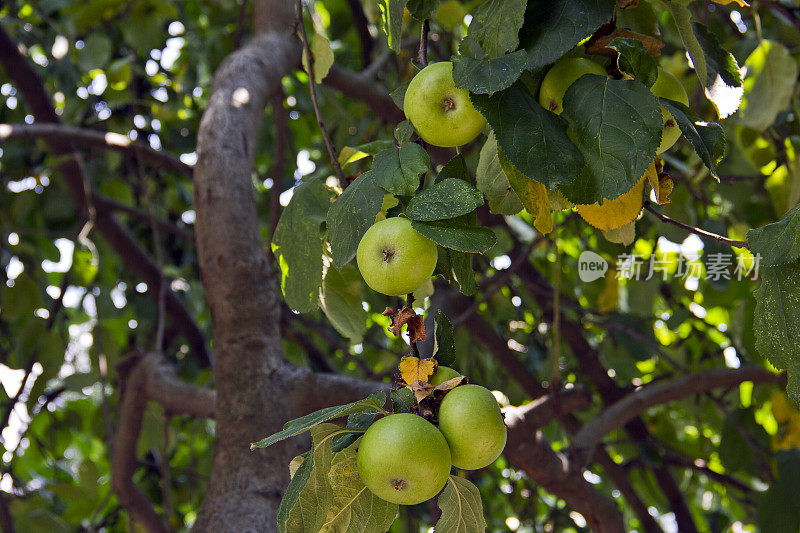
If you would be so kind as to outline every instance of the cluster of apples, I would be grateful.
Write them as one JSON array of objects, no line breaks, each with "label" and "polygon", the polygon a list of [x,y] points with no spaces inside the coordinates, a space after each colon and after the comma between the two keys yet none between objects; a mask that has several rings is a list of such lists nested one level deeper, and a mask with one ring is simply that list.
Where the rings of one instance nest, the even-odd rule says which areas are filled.
[{"label": "cluster of apples", "polygon": [[[408,294],[420,287],[433,274],[437,261],[437,249],[434,243],[414,230],[409,220],[400,216],[379,221],[369,228],[360,241],[357,252],[357,263],[362,276],[370,288],[380,293],[393,296]],[[429,144],[444,147],[460,146],[474,140],[486,126],[486,119],[473,107],[467,90],[456,87],[452,73],[452,62],[438,62],[425,67],[412,80],[407,89],[404,100],[404,112],[421,138]]]},{"label": "cluster of apples", "polygon": [[[359,475],[369,490],[386,501],[404,505],[413,505],[431,499],[445,487],[452,466],[466,470],[474,470],[486,467],[497,459],[505,447],[507,432],[497,401],[488,389],[474,384],[460,385],[446,393],[438,409],[438,427],[420,416],[409,413],[391,414],[373,423],[365,433],[359,445],[357,461]],[[435,386],[461,375],[449,367],[440,366],[429,379],[429,383]]]}]

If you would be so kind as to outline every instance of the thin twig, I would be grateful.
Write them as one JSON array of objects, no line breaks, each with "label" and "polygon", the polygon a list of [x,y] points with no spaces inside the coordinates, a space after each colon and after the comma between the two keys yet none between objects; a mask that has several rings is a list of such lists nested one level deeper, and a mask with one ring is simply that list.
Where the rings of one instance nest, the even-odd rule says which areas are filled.
[{"label": "thin twig", "polygon": [[343,190],[347,184],[342,170],[337,158],[335,149],[324,123],[317,98],[316,87],[316,83],[314,78],[313,59],[303,19],[303,10],[302,1],[298,0],[297,5],[297,19],[296,21],[303,47],[308,69],[310,94],[317,121],[321,131],[329,156],[340,186]]},{"label": "thin twig", "polygon": [[[420,354],[418,346],[416,341],[414,341],[410,336],[411,353],[413,356],[419,358]],[[415,300],[413,293],[408,293],[407,296],[406,306],[413,310],[413,304]]]},{"label": "thin twig", "polygon": [[162,501],[163,517],[166,527],[170,529],[170,518],[171,514],[170,497],[170,468],[168,455],[169,451],[169,430],[171,415],[165,410],[164,414],[163,427],[162,457],[160,464],[162,483]]},{"label": "thin twig", "polygon": [[708,238],[734,247],[745,248],[750,248],[746,241],[733,240],[683,223],[675,220],[661,213],[652,206],[651,202],[645,201],[644,207],[665,223],[668,223],[674,225],[698,236]]},{"label": "thin twig", "polygon": [[418,54],[417,58],[419,63],[420,63],[424,66],[428,66],[428,50],[427,52],[428,45],[429,23],[429,19],[426,18],[422,23],[421,29],[420,42]]}]

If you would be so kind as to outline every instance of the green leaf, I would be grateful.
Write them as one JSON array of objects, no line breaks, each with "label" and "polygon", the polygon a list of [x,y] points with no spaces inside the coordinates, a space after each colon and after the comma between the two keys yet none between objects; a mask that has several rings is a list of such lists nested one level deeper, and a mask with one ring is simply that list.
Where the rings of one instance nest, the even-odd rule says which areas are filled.
[{"label": "green leaf", "polygon": [[420,175],[428,170],[430,162],[427,152],[418,144],[410,142],[404,144],[399,148],[394,147],[377,153],[374,159],[372,169],[378,184],[389,192],[401,196],[412,196],[420,185]]},{"label": "green leaf", "polygon": [[113,50],[113,46],[109,38],[100,33],[93,33],[85,39],[83,48],[77,51],[77,64],[79,69],[87,72],[97,68],[104,68],[112,56]]},{"label": "green leaf", "polygon": [[407,90],[410,83],[410,80],[403,83],[390,93],[390,96],[395,104],[402,110],[404,109],[404,102],[405,94]]},{"label": "green leaf", "polygon": [[409,387],[403,387],[399,389],[393,389],[391,393],[392,409],[394,413],[408,413],[416,403],[413,392]]},{"label": "green leaf", "polygon": [[412,123],[408,120],[404,120],[398,124],[394,131],[394,137],[398,144],[403,144],[409,142],[412,138],[415,130]]},{"label": "green leaf", "polygon": [[798,65],[796,60],[783,45],[775,41],[763,40],[745,61],[746,76],[743,82],[744,96],[738,116],[740,122],[753,129],[764,130],[774,122],[778,114],[789,106],[798,74]]},{"label": "green leaf", "polygon": [[440,171],[435,180],[435,184],[449,178],[456,178],[470,182],[471,180],[469,172],[463,154],[458,154],[449,161]]},{"label": "green leaf", "polygon": [[760,497],[757,511],[759,531],[777,533],[796,533],[800,528],[800,503],[797,489],[798,485],[798,472],[800,472],[800,452],[796,449],[781,450],[776,453],[776,470],[778,477]]},{"label": "green leaf", "polygon": [[616,0],[528,0],[524,24],[519,34],[520,45],[528,51],[528,68],[532,70],[538,69],[555,61],[585,38],[589,36],[603,24],[611,19]]},{"label": "green leaf", "polygon": [[434,184],[413,197],[406,208],[405,213],[410,219],[420,221],[433,221],[452,218],[469,213],[483,204],[483,197],[480,191],[464,180],[456,178],[449,178]]},{"label": "green leaf", "polygon": [[[663,123],[658,100],[642,83],[629,80],[612,80],[599,75],[587,74],[570,86],[565,96],[563,116],[570,122],[570,136],[580,149],[586,161],[586,166],[576,181],[559,188],[570,201],[579,204],[590,204],[607,199],[614,199],[627,192],[637,183],[653,160],[659,145]],[[504,153],[514,162],[504,147]],[[522,168],[516,167],[527,175]]]},{"label": "green leaf", "polygon": [[747,232],[747,240],[753,254],[760,254],[761,266],[775,266],[791,262],[800,258],[800,203],[787,212],[781,220],[759,228],[752,229]]},{"label": "green leaf", "polygon": [[452,57],[453,67],[453,76],[456,86],[468,90],[472,93],[491,94],[509,87],[520,77],[527,64],[527,54],[523,49],[512,53],[495,58],[485,59],[474,59],[465,55],[457,55]]},{"label": "green leaf", "polygon": [[283,430],[257,442],[251,444],[251,449],[266,447],[290,437],[295,436],[323,423],[341,417],[356,413],[379,413],[383,412],[383,406],[386,400],[386,395],[382,392],[377,392],[364,399],[349,404],[325,408],[288,422],[284,426]]},{"label": "green leaf", "polygon": [[522,173],[550,188],[561,183],[569,183],[577,176],[584,164],[583,156],[567,135],[565,122],[556,115],[544,109],[532,95],[524,84],[518,81],[510,88],[490,96],[476,94],[472,96],[473,105],[485,116],[495,133],[497,142],[505,154]]},{"label": "green leaf", "polygon": [[76,244],[74,251],[70,273],[75,282],[83,286],[87,287],[93,282],[97,275],[99,267],[99,258],[96,254],[96,249],[92,249],[87,247],[82,244]]},{"label": "green leaf", "polygon": [[486,0],[475,12],[467,33],[480,44],[484,52],[491,58],[499,57],[512,50],[516,49],[519,42],[518,34],[524,20],[526,0]]},{"label": "green leaf", "polygon": [[382,29],[387,36],[389,48],[396,52],[400,51],[403,21],[403,13],[408,0],[382,0],[378,3],[381,12]]},{"label": "green leaf", "polygon": [[453,220],[430,222],[412,221],[412,227],[418,232],[444,247],[458,251],[472,253],[482,253],[494,246],[497,239],[495,233],[490,229],[485,227],[465,225],[462,221],[454,221]]},{"label": "green leaf", "polygon": [[652,87],[658,77],[657,64],[655,60],[648,52],[641,41],[634,39],[617,37],[612,40],[608,47],[617,51],[619,54],[617,61],[618,67],[621,71],[631,75],[635,79],[643,83],[648,87]]},{"label": "green leaf", "polygon": [[680,102],[659,98],[661,104],[674,118],[682,133],[692,145],[700,158],[713,175],[718,178],[716,164],[725,154],[727,145],[725,135],[721,126],[714,122],[709,123],[705,122],[689,108]]},{"label": "green leaf", "polygon": [[42,300],[39,288],[36,282],[25,271],[14,280],[14,287],[9,287],[4,283],[0,288],[0,315],[4,320],[14,322],[24,317],[30,317],[34,310],[42,306]]},{"label": "green leaf", "polygon": [[506,175],[501,167],[498,154],[497,143],[493,132],[491,132],[481,150],[476,173],[476,183],[479,190],[485,195],[491,212],[503,215],[513,215],[519,213],[523,207],[520,199],[512,188]]},{"label": "green leaf", "polygon": [[800,259],[785,265],[761,268],[762,283],[754,293],[757,302],[754,317],[754,327],[757,350],[777,368],[787,370],[788,378],[787,393],[796,403],[800,403],[800,337],[797,333],[800,329]]},{"label": "green leaf", "polygon": [[451,533],[483,533],[487,526],[483,513],[483,508],[479,490],[467,479],[451,475],[443,491],[438,498],[438,505],[442,512],[441,516],[434,527],[436,531]]},{"label": "green leaf", "polygon": [[362,341],[366,326],[367,312],[363,309],[360,291],[363,280],[356,266],[348,265],[339,270],[330,265],[326,271],[320,294],[320,307],[338,332],[349,338],[352,344],[358,344]]},{"label": "green leaf", "polygon": [[447,316],[440,309],[434,318],[434,349],[433,354],[440,365],[448,366],[454,364],[456,355],[453,327]]},{"label": "green leaf", "polygon": [[291,201],[283,210],[272,241],[272,248],[281,268],[281,287],[287,304],[298,311],[307,312],[317,308],[318,294],[322,281],[322,263],[323,243],[320,234],[320,226],[325,220],[330,205],[330,194],[323,181],[318,179],[313,179],[295,188]]},{"label": "green leaf", "polygon": [[379,532],[387,531],[398,515],[399,505],[382,500],[369,491],[359,476],[357,464],[357,446],[350,446],[334,455],[329,474],[330,481],[334,495],[332,505],[328,510],[327,519],[320,531],[324,533],[350,533]]},{"label": "green leaf", "polygon": [[[376,414],[368,412],[362,413],[355,413],[348,416],[346,428],[353,430],[366,430],[374,421]],[[347,433],[340,435],[334,439],[333,446],[333,451],[336,452],[343,450],[361,438],[362,433]]]},{"label": "green leaf", "polygon": [[433,12],[439,6],[439,0],[408,0],[406,6],[409,11],[414,18],[420,21],[430,18]]},{"label": "green leaf", "polygon": [[[311,51],[313,62],[313,74],[314,82],[318,84],[326,77],[334,61],[334,55],[330,43],[327,38],[319,34],[314,34],[309,45]],[[302,63],[304,71],[310,74],[306,54],[302,53]]]},{"label": "green leaf", "polygon": [[747,434],[752,445],[756,446],[764,451],[769,450],[770,438],[762,426],[757,423],[752,412],[746,409],[737,409],[729,414],[723,425],[718,449],[720,460],[726,470],[744,472],[757,476],[760,470],[760,463],[755,452],[741,434],[739,430],[744,430]]},{"label": "green leaf", "polygon": [[325,522],[328,510],[333,506],[334,496],[328,475],[333,457],[332,446],[333,438],[346,430],[334,424],[323,424],[312,429],[312,449],[305,457],[292,478],[279,507],[277,520],[279,533],[318,533]]},{"label": "green leaf", "polygon": [[328,241],[331,247],[331,251],[334,264],[340,267],[345,265],[351,261],[355,255],[360,241],[367,229],[374,224],[376,215],[380,212],[384,194],[383,190],[377,185],[373,171],[369,171],[362,174],[346,188],[331,206],[327,214]]},{"label": "green leaf", "polygon": [[707,98],[715,104],[721,118],[725,118],[736,111],[740,104],[743,92],[741,75],[735,59],[731,53],[722,48],[718,41],[705,26],[694,21],[691,13],[688,7],[673,1],[668,1],[664,3],[672,14],[682,40],[689,54],[698,77],[705,90]]},{"label": "green leaf", "polygon": [[472,256],[470,253],[449,249],[447,251],[448,260],[451,269],[451,275],[454,280],[459,286],[459,291],[463,294],[469,296],[473,295],[477,290],[477,284],[475,280],[475,272],[472,265]]}]

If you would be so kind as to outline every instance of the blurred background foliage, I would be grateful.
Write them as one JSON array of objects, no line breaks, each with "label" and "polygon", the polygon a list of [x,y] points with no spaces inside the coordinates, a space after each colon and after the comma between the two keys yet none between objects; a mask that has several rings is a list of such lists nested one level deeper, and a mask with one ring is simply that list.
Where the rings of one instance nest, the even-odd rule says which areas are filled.
[{"label": "blurred background foliage", "polygon": [[[84,226],[55,167],[59,161],[39,142],[3,142],[0,156],[0,409],[3,413],[0,489],[19,531],[136,531],[109,488],[109,443],[117,420],[120,362],[133,347],[151,346],[158,317],[148,290],[101,238],[77,239]],[[247,1],[157,0],[11,0],[0,7],[0,24],[18,40],[42,77],[63,123],[122,135],[176,155],[189,166],[196,160],[195,138],[215,67],[251,34],[251,6]],[[562,307],[585,326],[584,333],[619,386],[627,389],[692,370],[765,362],[753,346],[754,281],[689,279],[615,280],[613,267],[604,281],[581,283],[576,258],[587,248],[611,259],[632,250],[645,258],[697,254],[700,260],[719,249],[644,215],[631,248],[612,243],[567,210],[557,215]],[[798,531],[800,527],[800,415],[777,388],[745,384],[737,389],[688,398],[650,410],[644,418],[654,437],[643,444],[618,431],[606,448],[613,459],[632,472],[634,489],[667,531],[677,531],[669,504],[650,470],[656,464],[670,465],[699,527],[706,531]],[[742,240],[747,229],[776,220],[800,200],[800,106],[794,78],[780,109],[766,109],[786,71],[795,71],[800,47],[800,14],[794,2],[753,1],[751,8],[694,1],[691,7],[747,70],[744,110],[722,121],[729,141],[728,155],[720,166],[721,184],[711,179],[685,139],[664,156],[676,188],[662,212],[683,222]],[[209,339],[210,319],[200,280],[191,232],[194,219],[191,177],[157,167],[130,154],[87,147],[83,162],[98,191],[122,204],[169,221],[176,231],[160,231],[156,240],[147,218],[120,211],[119,216],[147,250],[162,252],[165,273]],[[499,279],[517,252],[530,246],[530,264],[552,281],[556,257],[552,241],[538,237],[525,212],[494,223],[499,243],[475,264],[481,291],[490,279],[503,281],[498,291],[477,294],[477,312],[538,382],[547,383],[555,366],[541,299],[517,274]],[[298,316],[286,308],[282,325],[286,358],[316,370],[389,380],[407,344],[386,333],[388,319],[379,313],[393,301],[367,290],[359,281],[357,295],[339,309],[364,321],[357,345],[340,335],[321,312]],[[298,179],[332,174],[308,94],[308,76],[299,69],[283,80],[283,97],[268,110],[259,136],[253,179],[266,247],[272,227],[271,201],[276,187],[285,206]],[[169,464],[169,520],[177,531],[191,526],[210,473],[214,422],[166,414],[152,403],[145,414],[136,480],[161,512],[163,464]],[[476,474],[491,531],[583,531],[583,519],[502,460]],[[387,51],[377,1],[317,0],[309,3],[308,29],[329,38],[337,64],[358,71],[364,67],[361,41],[351,8],[363,8],[378,58]],[[715,115],[699,88],[671,17],[659,1],[644,1],[621,13],[618,24],[661,38],[666,44],[659,63],[682,79],[695,110],[712,121]],[[319,89],[323,114],[337,148],[391,139],[393,126],[382,123],[367,107],[322,84]],[[456,328],[457,369],[515,406],[527,400],[523,389],[468,327]],[[432,22],[432,59],[448,59],[466,32],[470,14],[482,1],[441,1]],[[213,374],[194,358],[180,333],[167,330],[168,355],[185,381],[213,386]],[[413,76],[414,38],[399,56],[386,58],[377,80],[390,92]],[[6,73],[0,74],[0,123],[23,124],[34,120]],[[274,176],[274,111],[288,114],[289,134],[285,176]],[[434,509],[425,505],[404,509],[391,531],[428,531]],[[574,357],[566,354],[561,371],[564,382],[583,382]],[[620,494],[610,479],[589,470],[585,478],[616,499]],[[543,431],[557,448],[568,445],[567,433],[554,421]],[[471,170],[476,168],[480,145],[468,145],[463,152]],[[443,306],[434,296],[449,290],[437,280],[435,293],[420,306]],[[407,36],[418,34],[418,23],[408,18]],[[599,404],[578,416],[585,421],[602,408]],[[638,520],[626,509],[631,529]]]}]

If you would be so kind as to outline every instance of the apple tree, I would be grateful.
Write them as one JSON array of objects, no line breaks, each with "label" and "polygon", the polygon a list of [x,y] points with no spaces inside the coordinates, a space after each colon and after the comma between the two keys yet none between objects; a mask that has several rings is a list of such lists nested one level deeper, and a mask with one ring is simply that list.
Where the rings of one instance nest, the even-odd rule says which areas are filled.
[{"label": "apple tree", "polygon": [[800,474],[800,136],[800,8],[787,0],[252,0],[86,0],[12,0],[0,6],[0,372],[3,402],[0,528],[4,531],[277,531],[284,532],[677,531],[787,531],[800,530],[800,503],[794,485]]}]

